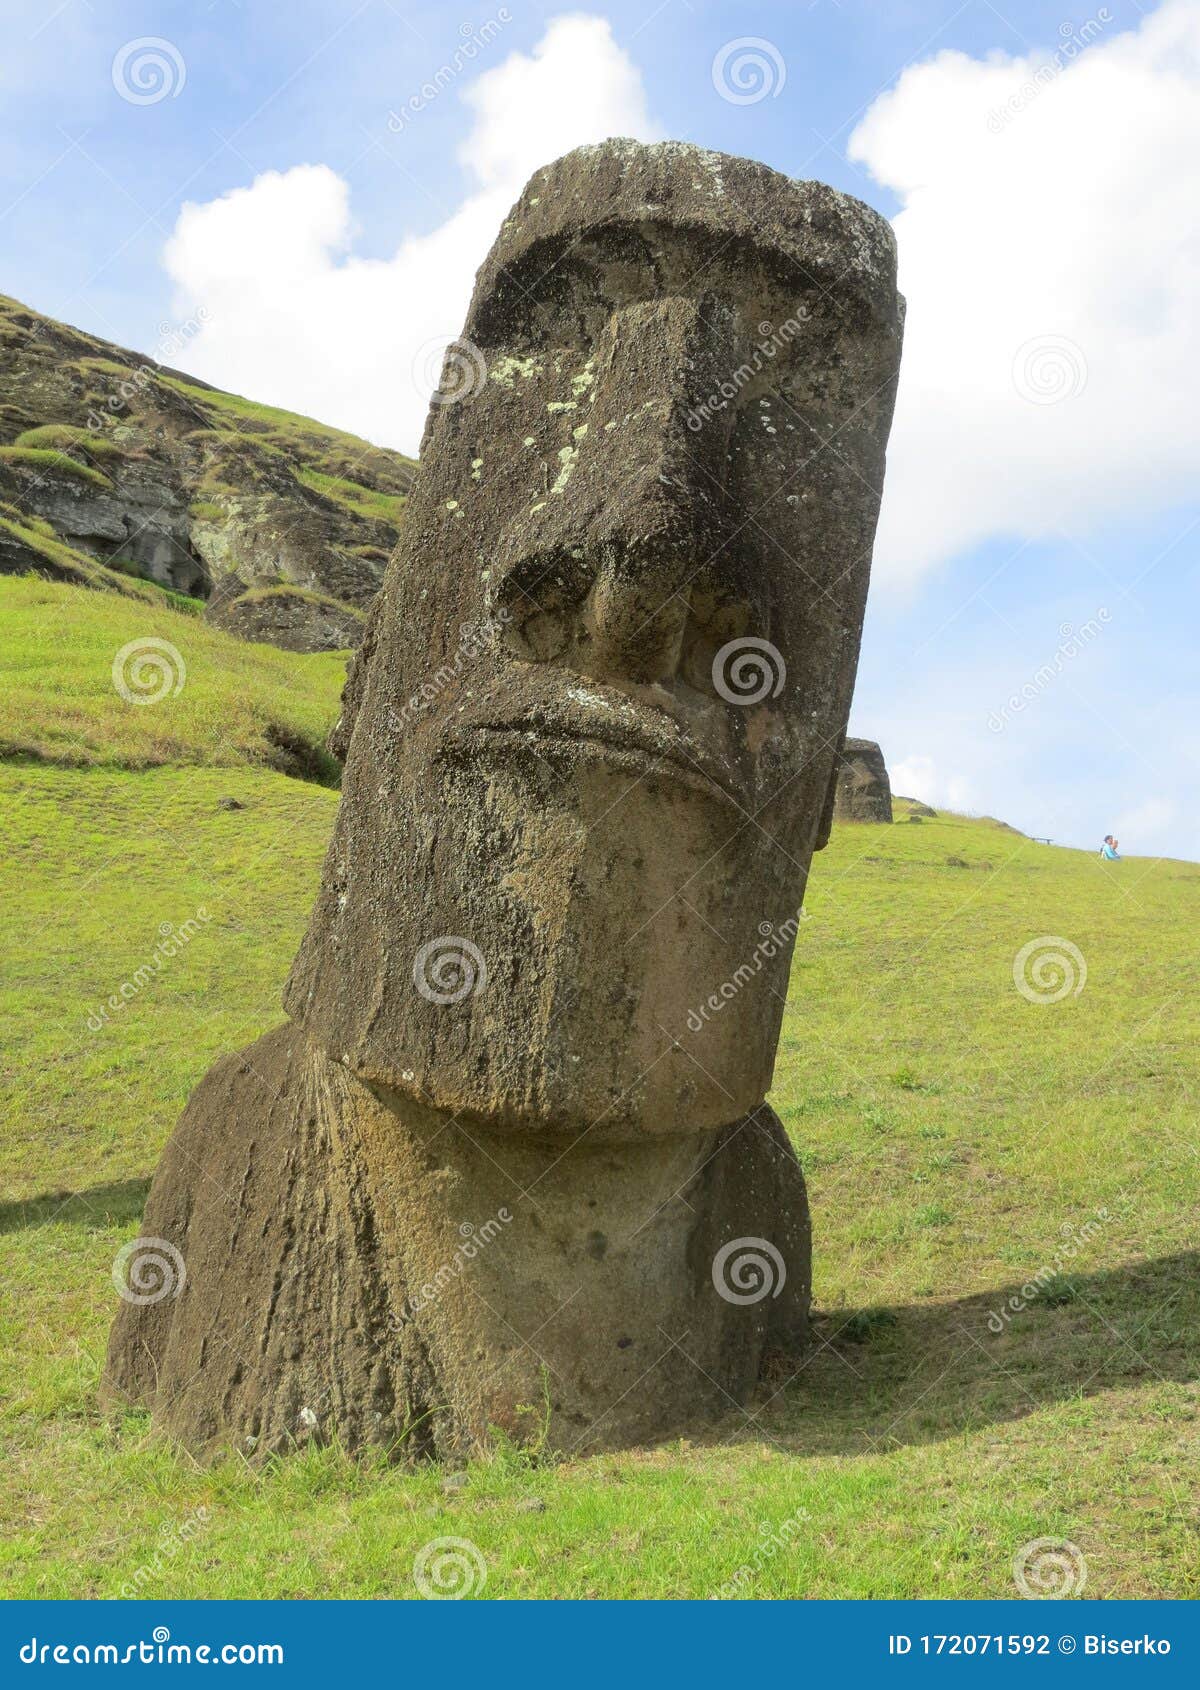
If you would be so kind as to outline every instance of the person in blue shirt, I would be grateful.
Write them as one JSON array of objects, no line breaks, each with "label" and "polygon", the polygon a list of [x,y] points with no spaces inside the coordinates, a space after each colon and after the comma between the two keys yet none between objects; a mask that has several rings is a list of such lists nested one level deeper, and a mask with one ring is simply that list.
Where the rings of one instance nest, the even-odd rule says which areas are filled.
[{"label": "person in blue shirt", "polygon": [[1111,835],[1106,835],[1102,844],[1100,854],[1104,860],[1120,860],[1117,848],[1118,841]]}]

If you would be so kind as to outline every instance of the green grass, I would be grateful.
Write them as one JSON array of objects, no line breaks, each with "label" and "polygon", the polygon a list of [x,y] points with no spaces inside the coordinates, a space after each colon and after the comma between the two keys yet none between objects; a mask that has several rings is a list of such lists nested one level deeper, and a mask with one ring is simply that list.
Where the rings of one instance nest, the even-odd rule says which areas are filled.
[{"label": "green grass", "polygon": [[[534,1467],[504,1451],[446,1490],[441,1471],[388,1470],[324,1449],[255,1472],[233,1460],[205,1472],[151,1435],[141,1414],[104,1422],[94,1395],[115,1297],[108,1273],[119,1245],[137,1233],[148,1178],[187,1094],[212,1060],[280,1021],[279,992],[311,903],[336,802],[332,792],[245,764],[143,770],[22,765],[2,769],[10,950],[0,1265],[8,1293],[0,1320],[0,1509],[10,1528],[0,1552],[0,1580],[10,1595],[118,1595],[145,1567],[143,1594],[181,1596],[412,1596],[413,1555],[435,1536],[468,1537],[487,1562],[486,1597],[710,1596],[748,1566],[747,1596],[1013,1596],[1012,1554],[1035,1537],[1070,1537],[1088,1556],[1088,1596],[1200,1596],[1200,1540],[1192,1481],[1200,1440],[1200,1288],[1195,1225],[1200,866],[1129,858],[1114,866],[957,816],[839,829],[815,868],[799,938],[772,1096],[806,1164],[814,1217],[817,1342],[803,1366],[768,1383],[759,1407],[683,1444]],[[1067,937],[1086,958],[1087,985],[1058,1003],[1030,1003],[1013,986],[1015,953],[1042,934]],[[192,942],[107,1020],[97,1010],[152,955],[164,922],[176,926],[207,912]],[[1076,1254],[1020,1311],[1008,1305],[1071,1242]],[[85,679],[79,653],[66,652],[63,673]]]},{"label": "green grass", "polygon": [[131,559],[112,559],[107,567],[121,575],[135,580],[152,589],[154,594],[159,595],[174,610],[190,616],[202,616],[207,602],[165,586],[145,574],[141,566]]},{"label": "green grass", "polygon": [[[173,607],[163,591],[147,589],[146,601],[102,593],[82,594],[66,583],[0,577],[0,755],[85,767],[145,768],[169,764],[232,765],[248,763],[308,772],[313,778],[334,781],[338,770],[322,747],[345,676],[345,659],[335,654],[297,655],[242,642]],[[156,702],[131,702],[117,687],[114,664],[128,692],[150,691]],[[139,688],[138,653],[145,646],[150,663]]]},{"label": "green grass", "polygon": [[19,448],[49,448],[64,452],[78,450],[95,460],[109,460],[124,457],[123,447],[92,429],[64,424],[45,424],[28,430],[19,435],[12,444]]},{"label": "green grass", "polygon": [[0,446],[0,460],[40,470],[45,473],[56,472],[65,473],[104,490],[111,490],[114,484],[103,472],[79,461],[65,452],[48,448],[26,445]]},{"label": "green grass", "polygon": [[314,491],[361,516],[395,525],[399,523],[406,501],[406,496],[387,494],[367,487],[357,482],[315,470],[304,468],[296,471],[297,480]]},{"label": "green grass", "polygon": [[54,580],[105,590],[151,602],[154,598],[150,585],[99,563],[89,554],[68,545],[59,538],[50,523],[41,517],[26,513],[9,504],[0,502],[0,531],[39,559],[39,572],[42,568]]},{"label": "green grass", "polygon": [[[395,523],[405,501],[402,491],[415,467],[414,461],[370,445],[359,437],[307,417],[216,389],[200,388],[181,378],[159,373],[155,380],[185,400],[204,428],[233,440],[240,438],[268,451],[281,449],[298,466],[297,479],[304,480],[303,471],[311,471],[335,484],[326,494],[360,514]],[[375,491],[342,474],[367,461],[373,475],[395,483],[395,492]]]}]

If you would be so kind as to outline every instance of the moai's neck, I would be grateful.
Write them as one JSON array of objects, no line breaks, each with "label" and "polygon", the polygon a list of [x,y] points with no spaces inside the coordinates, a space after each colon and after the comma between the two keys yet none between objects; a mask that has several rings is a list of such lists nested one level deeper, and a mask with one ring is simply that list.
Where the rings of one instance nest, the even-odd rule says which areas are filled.
[{"label": "moai's neck", "polygon": [[[662,1436],[686,1404],[687,1416],[724,1414],[753,1387],[767,1345],[795,1347],[804,1337],[808,1302],[808,1222],[802,1175],[782,1130],[769,1109],[711,1132],[611,1143],[491,1131],[362,1084],[339,1069],[340,1128],[353,1138],[388,1270],[391,1329],[399,1346],[419,1345],[453,1414],[437,1441],[458,1448],[484,1442],[491,1426],[527,1442],[547,1438],[556,1449],[585,1448]],[[736,1282],[740,1254],[722,1251],[749,1242],[771,1281],[758,1297],[751,1282]]]}]

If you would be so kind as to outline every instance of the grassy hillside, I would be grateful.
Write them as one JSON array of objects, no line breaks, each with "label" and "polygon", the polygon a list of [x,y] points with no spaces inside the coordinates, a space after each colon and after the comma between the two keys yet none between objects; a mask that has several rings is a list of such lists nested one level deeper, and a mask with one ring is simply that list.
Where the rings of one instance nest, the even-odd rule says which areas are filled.
[{"label": "grassy hillside", "polygon": [[322,749],[345,677],[345,654],[294,655],[240,641],[185,613],[165,595],[143,584],[141,598],[80,592],[72,586],[30,577],[0,579],[0,755],[87,767],[140,768],[170,764],[234,765],[250,762],[335,781],[338,768]]},{"label": "grassy hillside", "polygon": [[[795,1374],[771,1381],[756,1412],[671,1447],[538,1467],[504,1454],[452,1482],[311,1451],[258,1474],[233,1461],[207,1473],[151,1437],[141,1414],[110,1427],[98,1416],[94,1390],[116,1298],[109,1271],[119,1245],[136,1235],[148,1177],[187,1093],[212,1059],[279,1021],[278,994],[315,888],[336,795],[264,768],[249,749],[220,766],[200,715],[176,728],[190,767],[113,768],[98,725],[71,719],[91,751],[75,769],[28,761],[0,768],[8,847],[0,861],[16,954],[6,976],[7,1042],[0,1269],[9,1292],[0,1321],[0,1513],[12,1528],[0,1549],[0,1584],[9,1595],[120,1594],[196,1596],[413,1595],[413,1555],[435,1536],[468,1537],[486,1558],[486,1596],[711,1596],[735,1581],[744,1596],[1013,1596],[1013,1552],[1034,1537],[1071,1538],[1087,1556],[1089,1596],[1200,1595],[1195,1467],[1200,1439],[1200,1342],[1195,1125],[1200,865],[1130,859],[1116,865],[1032,842],[991,822],[953,817],[839,828],[814,873],[799,937],[773,1096],[806,1165],[814,1213],[817,1346]],[[1028,942],[1056,934],[1079,948],[1087,983],[1057,1001],[1016,989],[1013,959]],[[62,692],[90,699],[120,628],[64,650]],[[184,646],[191,681],[210,673],[212,718],[229,724],[245,690],[240,672],[218,685],[208,649]],[[114,1011],[103,1007],[187,920],[193,935]],[[278,701],[307,688],[317,661],[236,649],[277,659]],[[43,686],[27,731],[54,749],[63,704]]]}]

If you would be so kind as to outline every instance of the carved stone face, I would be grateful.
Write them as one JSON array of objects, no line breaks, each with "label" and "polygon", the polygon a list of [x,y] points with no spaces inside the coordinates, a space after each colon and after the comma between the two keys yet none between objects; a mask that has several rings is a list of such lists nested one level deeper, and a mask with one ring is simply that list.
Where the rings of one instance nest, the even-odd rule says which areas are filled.
[{"label": "carved stone face", "polygon": [[901,335],[890,231],[866,208],[816,184],[795,184],[760,166],[680,146],[617,142],[571,154],[532,179],[481,272],[462,341],[452,349],[422,450],[422,468],[354,688],[357,711],[339,820],[312,924],[289,983],[288,1011],[364,1078],[494,1129],[606,1139],[710,1129],[746,1114],[769,1088],[797,912],[824,820],[855,667]]}]

